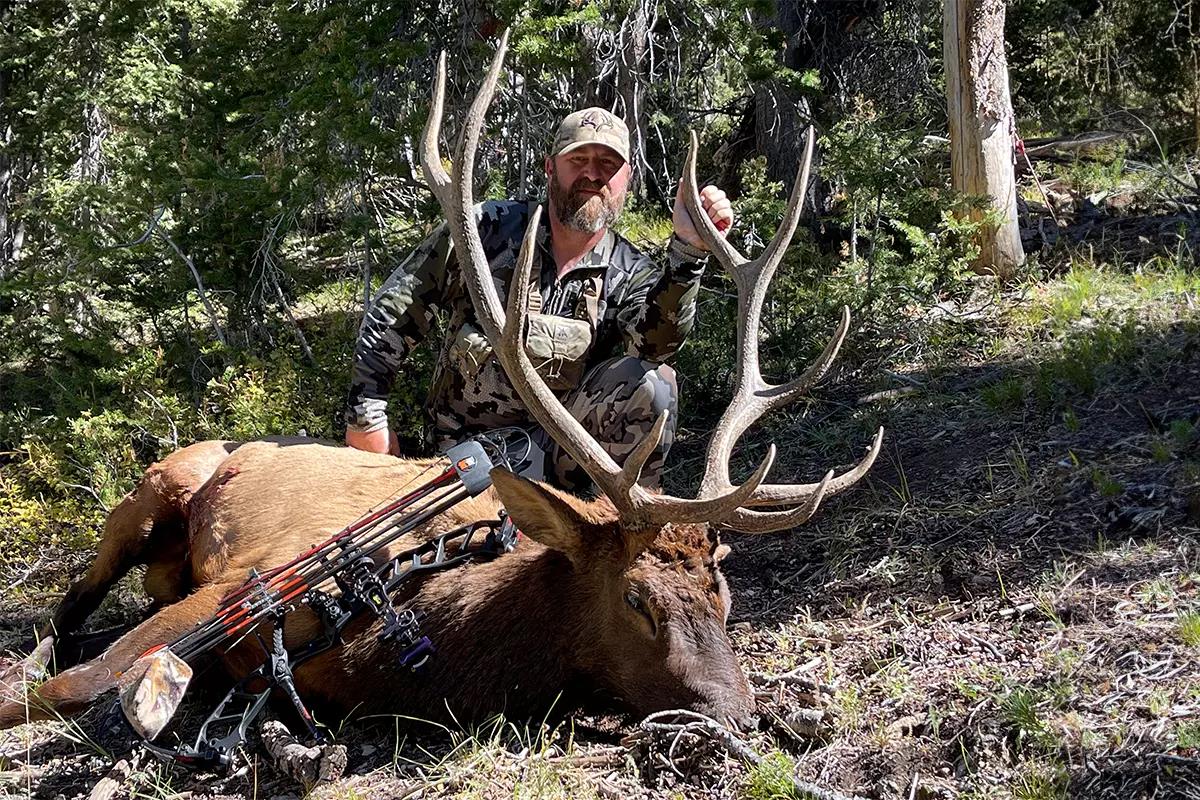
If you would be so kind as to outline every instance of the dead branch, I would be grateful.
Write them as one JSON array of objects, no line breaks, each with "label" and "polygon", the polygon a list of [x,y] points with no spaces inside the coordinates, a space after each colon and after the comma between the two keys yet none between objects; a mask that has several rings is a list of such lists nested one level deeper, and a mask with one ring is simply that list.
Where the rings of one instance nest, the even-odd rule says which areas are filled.
[{"label": "dead branch", "polygon": [[295,780],[308,790],[319,784],[335,781],[344,774],[347,764],[347,751],[345,745],[325,744],[309,747],[300,743],[280,721],[267,719],[259,728],[260,737],[277,770]]},{"label": "dead branch", "polygon": [[199,295],[206,309],[211,325],[218,340],[223,345],[227,344],[224,333],[220,325],[215,308],[210,299],[202,279],[191,258],[183,252],[163,229],[159,227],[155,231],[175,252],[184,262],[190,271],[197,287]]},{"label": "dead branch", "polygon": [[[680,709],[656,712],[645,718],[639,726],[641,736],[670,736],[672,740],[669,753],[673,754],[682,734],[689,733],[700,735],[718,743],[728,752],[751,766],[759,765],[764,760],[750,745],[712,718],[694,711]],[[791,780],[797,792],[814,800],[865,800],[858,795],[846,795],[799,779],[792,775]],[[626,739],[632,742],[639,738],[638,733]]]}]

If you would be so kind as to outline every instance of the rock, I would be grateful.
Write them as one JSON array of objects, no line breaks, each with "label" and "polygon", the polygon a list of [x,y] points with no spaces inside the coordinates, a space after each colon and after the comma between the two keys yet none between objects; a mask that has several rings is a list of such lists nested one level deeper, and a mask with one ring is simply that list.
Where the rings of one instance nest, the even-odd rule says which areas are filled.
[{"label": "rock", "polygon": [[921,732],[924,728],[928,719],[926,714],[922,712],[917,714],[907,715],[899,718],[888,725],[886,731],[889,737],[896,738],[912,736]]},{"label": "rock", "polygon": [[789,733],[799,740],[809,740],[818,738],[822,724],[826,718],[825,712],[819,709],[801,708],[791,712],[783,720],[783,725]]}]

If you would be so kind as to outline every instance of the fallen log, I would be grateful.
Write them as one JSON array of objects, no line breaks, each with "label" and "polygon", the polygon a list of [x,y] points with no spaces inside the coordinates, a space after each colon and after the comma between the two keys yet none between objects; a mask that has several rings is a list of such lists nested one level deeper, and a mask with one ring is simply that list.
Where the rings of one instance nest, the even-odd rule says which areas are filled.
[{"label": "fallen log", "polygon": [[259,732],[261,740],[276,769],[301,784],[306,792],[318,785],[337,780],[344,774],[347,764],[347,751],[345,745],[325,744],[308,747],[299,742],[282,723],[276,720],[266,720],[260,727]]}]

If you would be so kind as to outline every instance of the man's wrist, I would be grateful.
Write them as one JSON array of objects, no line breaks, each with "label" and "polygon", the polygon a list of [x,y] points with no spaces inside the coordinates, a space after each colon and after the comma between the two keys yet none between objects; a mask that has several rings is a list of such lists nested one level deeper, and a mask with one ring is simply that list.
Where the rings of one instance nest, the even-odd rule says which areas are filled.
[{"label": "man's wrist", "polygon": [[676,234],[672,234],[668,244],[668,252],[678,256],[688,261],[697,262],[703,262],[707,260],[709,256],[709,251],[703,248],[687,242]]}]

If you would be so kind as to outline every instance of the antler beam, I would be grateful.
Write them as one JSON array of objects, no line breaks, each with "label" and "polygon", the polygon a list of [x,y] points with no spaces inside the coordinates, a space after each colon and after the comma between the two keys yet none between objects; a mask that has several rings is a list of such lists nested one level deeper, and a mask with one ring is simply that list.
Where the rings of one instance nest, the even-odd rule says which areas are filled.
[{"label": "antler beam", "polygon": [[[445,215],[464,280],[481,325],[502,367],[533,417],[590,476],[618,509],[625,527],[646,530],[669,523],[705,522],[750,532],[781,530],[809,519],[826,495],[848,488],[870,468],[883,441],[881,428],[868,455],[853,469],[835,479],[831,470],[819,484],[774,485],[762,483],[774,460],[773,444],[752,476],[736,487],[729,478],[729,457],[740,436],[760,415],[789,403],[814,385],[828,370],[850,325],[848,309],[824,353],[799,378],[779,386],[766,383],[760,374],[757,342],[762,305],[771,277],[781,261],[799,221],[812,158],[813,136],[810,130],[805,157],[782,224],[762,256],[750,262],[719,234],[702,207],[696,183],[697,140],[693,132],[685,177],[684,198],[700,234],[719,262],[732,274],[739,294],[738,357],[735,396],[710,443],[705,474],[698,498],[681,498],[650,492],[637,483],[643,467],[659,443],[668,418],[664,411],[649,434],[619,466],[551,391],[529,359],[524,344],[530,279],[541,207],[531,215],[508,292],[507,310],[501,303],[479,235],[473,193],[474,162],[486,112],[493,98],[506,52],[508,35],[505,31],[484,81],[466,115],[449,172],[440,155],[439,136],[444,111],[446,55],[440,56],[431,109],[420,147],[421,168]],[[748,506],[794,506],[782,511],[754,511]]]}]

